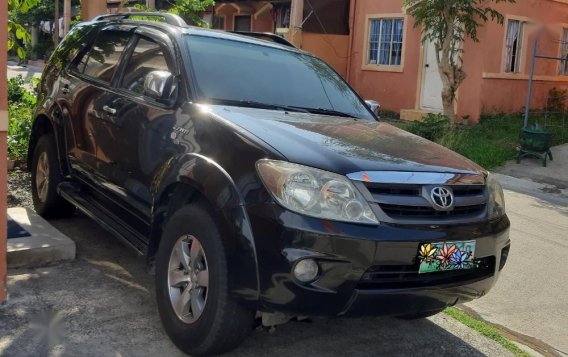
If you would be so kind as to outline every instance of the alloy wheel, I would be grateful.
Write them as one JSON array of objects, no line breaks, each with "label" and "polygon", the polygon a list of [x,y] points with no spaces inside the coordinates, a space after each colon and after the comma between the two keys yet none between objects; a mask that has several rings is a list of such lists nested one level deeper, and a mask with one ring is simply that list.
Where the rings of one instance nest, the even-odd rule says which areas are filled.
[{"label": "alloy wheel", "polygon": [[36,178],[35,180],[37,193],[38,197],[41,202],[45,202],[47,199],[49,183],[49,169],[50,171],[48,156],[46,152],[42,152],[39,157],[36,169]]},{"label": "alloy wheel", "polygon": [[179,238],[176,242],[170,256],[168,267],[168,285],[170,301],[177,317],[185,323],[190,324],[198,320],[204,311],[207,300],[209,283],[209,274],[207,260],[204,249],[198,239],[190,235],[186,235]]}]

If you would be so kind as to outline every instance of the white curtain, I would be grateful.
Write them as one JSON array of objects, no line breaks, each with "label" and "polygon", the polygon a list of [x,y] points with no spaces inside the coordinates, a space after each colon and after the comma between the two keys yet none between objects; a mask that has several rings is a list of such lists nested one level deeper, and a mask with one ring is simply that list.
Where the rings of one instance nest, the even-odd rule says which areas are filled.
[{"label": "white curtain", "polygon": [[515,20],[509,20],[507,26],[506,49],[506,63],[505,72],[517,72],[518,70],[519,57],[521,52],[521,44],[522,22]]}]

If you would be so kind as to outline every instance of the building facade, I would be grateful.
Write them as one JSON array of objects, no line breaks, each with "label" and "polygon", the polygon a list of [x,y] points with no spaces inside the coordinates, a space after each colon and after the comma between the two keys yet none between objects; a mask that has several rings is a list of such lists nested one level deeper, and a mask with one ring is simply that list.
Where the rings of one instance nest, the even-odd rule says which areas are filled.
[{"label": "building facade", "polygon": [[[214,28],[229,31],[271,32],[282,35],[299,47],[325,60],[365,98],[379,101],[383,108],[400,113],[402,119],[413,120],[422,118],[425,113],[442,111],[441,89],[442,83],[438,71],[433,43],[422,42],[421,29],[414,26],[414,21],[403,6],[403,0],[217,0],[215,7],[201,15]],[[488,22],[478,30],[479,42],[468,40],[463,44],[463,63],[467,77],[458,90],[455,108],[459,118],[475,123],[482,114],[521,112],[525,105],[532,54],[533,42],[537,34],[541,33],[538,53],[550,57],[568,57],[568,0],[517,0],[516,4],[508,3],[491,4],[504,16],[504,23]],[[551,88],[568,88],[568,61],[538,59],[536,63],[531,108],[545,108]],[[111,12],[119,0],[84,1],[82,18],[87,19],[99,14]],[[146,1],[160,9],[168,4],[161,0]]]},{"label": "building facade", "polygon": [[[479,43],[468,40],[463,45],[463,64],[467,77],[458,90],[456,108],[458,116],[475,123],[481,114],[521,112],[525,105],[532,54],[532,45],[537,33],[542,32],[537,53],[551,57],[567,57],[568,53],[568,37],[568,0],[517,0],[516,4],[502,3],[491,5],[506,17],[502,25],[491,21],[478,30]],[[351,9],[353,13],[351,60],[346,78],[363,97],[378,100],[384,108],[400,112],[403,119],[415,120],[422,117],[426,112],[442,112],[441,88],[442,84],[437,68],[434,46],[428,42],[422,43],[420,28],[415,28],[413,18],[408,15],[400,0],[352,0]],[[546,106],[549,92],[552,88],[568,88],[568,70],[566,61],[539,58],[536,62],[531,108],[542,108]]]}]

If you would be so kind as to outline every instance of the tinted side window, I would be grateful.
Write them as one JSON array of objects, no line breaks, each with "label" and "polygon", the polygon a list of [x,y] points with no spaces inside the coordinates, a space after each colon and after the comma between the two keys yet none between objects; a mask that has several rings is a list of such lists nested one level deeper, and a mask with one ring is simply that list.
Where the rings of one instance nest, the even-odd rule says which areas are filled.
[{"label": "tinted side window", "polygon": [[151,72],[156,70],[172,72],[167,63],[163,50],[159,44],[149,39],[144,38],[140,38],[136,45],[133,53],[126,67],[125,73],[122,82],[121,87],[142,95],[144,92],[144,83],[146,75]]},{"label": "tinted side window", "polygon": [[90,51],[77,64],[76,70],[89,76],[105,82],[110,82],[118,64],[121,55],[131,36],[130,34],[122,31],[102,31],[99,35]]}]

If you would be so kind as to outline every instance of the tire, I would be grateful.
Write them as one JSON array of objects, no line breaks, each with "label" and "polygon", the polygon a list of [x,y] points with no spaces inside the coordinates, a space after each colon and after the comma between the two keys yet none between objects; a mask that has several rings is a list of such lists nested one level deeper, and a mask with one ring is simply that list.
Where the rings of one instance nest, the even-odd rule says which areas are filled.
[{"label": "tire", "polygon": [[74,207],[57,194],[57,187],[63,180],[60,170],[55,140],[52,134],[47,134],[40,137],[34,151],[31,169],[31,178],[32,198],[35,211],[41,216],[45,218],[59,218],[72,215],[74,211]]},{"label": "tire", "polygon": [[[162,236],[156,257],[156,295],[160,317],[166,333],[178,348],[191,355],[208,355],[224,353],[237,347],[254,328],[254,311],[246,309],[231,298],[228,289],[228,269],[225,251],[218,228],[205,205],[193,205],[181,208],[169,220]],[[174,301],[179,301],[176,296],[183,297],[191,296],[187,305],[179,304],[174,309]],[[184,265],[177,252],[182,248],[187,252]],[[179,274],[191,279],[191,283],[185,281],[176,286],[175,282],[182,280]],[[193,304],[193,296],[202,303],[195,302],[195,306],[203,306],[201,313]],[[208,272],[207,285],[201,277],[204,271]],[[190,283],[193,287],[190,294],[184,293]],[[193,254],[201,247],[201,254]],[[170,276],[170,270],[178,273]],[[190,308],[198,312],[188,313]]]},{"label": "tire", "polygon": [[436,310],[433,310],[421,312],[420,313],[398,316],[399,319],[406,320],[414,320],[427,318],[435,315],[443,311],[445,309],[440,309]]}]

